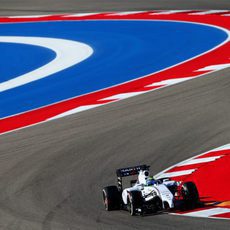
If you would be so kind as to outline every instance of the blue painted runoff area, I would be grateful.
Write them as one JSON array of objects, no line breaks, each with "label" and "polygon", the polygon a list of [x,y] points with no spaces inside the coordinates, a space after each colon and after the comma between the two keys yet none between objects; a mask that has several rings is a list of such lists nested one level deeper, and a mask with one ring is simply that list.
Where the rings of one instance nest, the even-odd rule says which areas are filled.
[{"label": "blue painted runoff area", "polygon": [[[84,43],[92,47],[94,51],[92,56],[80,63],[42,79],[0,93],[0,118],[5,117],[51,104],[63,100],[92,92],[138,78],[164,69],[197,56],[215,47],[227,39],[227,35],[223,30],[213,27],[200,24],[187,23],[168,21],[99,21],[68,21],[46,22],[24,23],[0,24],[0,36],[25,36],[58,38],[77,41]],[[55,52],[46,48],[24,44],[0,43],[0,83],[26,73],[42,66],[46,64],[55,58]]]}]

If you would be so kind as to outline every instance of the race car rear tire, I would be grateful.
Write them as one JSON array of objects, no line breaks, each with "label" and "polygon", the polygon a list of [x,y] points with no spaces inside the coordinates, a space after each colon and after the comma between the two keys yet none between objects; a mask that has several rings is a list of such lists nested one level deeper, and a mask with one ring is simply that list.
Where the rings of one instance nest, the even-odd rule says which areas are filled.
[{"label": "race car rear tire", "polygon": [[116,210],[120,209],[121,200],[121,196],[119,191],[118,190],[117,186],[108,186],[103,188],[103,200],[106,212],[107,211]]},{"label": "race car rear tire", "polygon": [[132,216],[136,215],[137,211],[137,209],[142,209],[143,204],[143,200],[142,195],[140,191],[130,191],[128,197],[128,209],[130,213],[131,217]]},{"label": "race car rear tire", "polygon": [[196,207],[199,203],[199,195],[198,190],[196,186],[193,182],[185,182],[182,186],[182,193],[183,199],[185,203],[185,207],[188,209],[191,209]]}]

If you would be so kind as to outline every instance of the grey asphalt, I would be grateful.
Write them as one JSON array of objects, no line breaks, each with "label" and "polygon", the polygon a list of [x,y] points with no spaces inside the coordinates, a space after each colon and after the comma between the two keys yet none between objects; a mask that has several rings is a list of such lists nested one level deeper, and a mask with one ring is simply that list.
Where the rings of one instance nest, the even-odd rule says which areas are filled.
[{"label": "grey asphalt", "polygon": [[31,0],[0,0],[0,15],[28,15],[28,11],[30,15],[34,14],[55,13],[78,12],[94,12],[109,11],[132,10],[138,10],[177,9],[218,9],[223,10],[230,9],[230,0],[65,0],[37,0],[39,1]]},{"label": "grey asphalt", "polygon": [[[109,212],[103,211],[101,192],[102,186],[116,183],[115,168],[145,163],[150,164],[152,173],[154,174],[177,162],[210,149],[226,144],[230,142],[230,70],[226,69],[216,73],[156,91],[60,119],[0,136],[0,229],[25,230],[33,230],[105,229],[123,230],[134,229],[181,229],[185,230],[200,229],[206,230],[229,229],[229,221],[175,216],[164,214],[156,216],[140,217],[130,217],[128,213],[120,211]],[[0,1],[1,14],[8,12],[15,14],[48,11],[53,11],[57,12],[62,4],[63,11],[100,10],[154,9],[159,8],[171,9],[186,8],[212,8],[223,7],[229,8],[230,1],[218,1],[195,1],[178,6],[176,1],[110,1],[102,5],[103,1],[87,1],[91,6],[82,5],[83,1],[56,1],[60,4],[58,8],[48,3],[53,1],[19,1]]]}]

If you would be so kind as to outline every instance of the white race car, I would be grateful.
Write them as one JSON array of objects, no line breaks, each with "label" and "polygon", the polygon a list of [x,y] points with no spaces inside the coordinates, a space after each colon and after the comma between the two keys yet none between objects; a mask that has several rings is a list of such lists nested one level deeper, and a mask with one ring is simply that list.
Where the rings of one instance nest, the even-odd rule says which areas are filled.
[{"label": "white race car", "polygon": [[[153,177],[149,176],[149,170],[150,166],[144,165],[137,166],[119,169],[116,171],[117,177],[118,185],[104,187],[103,192],[103,200],[106,211],[115,210],[119,210],[121,209],[129,211],[131,215],[139,214],[143,215],[146,213],[155,213],[167,210],[176,209],[190,209],[194,208],[200,204],[198,191],[196,185],[192,182],[185,182],[183,183],[178,181],[170,180],[170,178],[162,178],[155,180]],[[122,177],[138,175],[137,180],[130,180],[131,187],[123,189]]]}]

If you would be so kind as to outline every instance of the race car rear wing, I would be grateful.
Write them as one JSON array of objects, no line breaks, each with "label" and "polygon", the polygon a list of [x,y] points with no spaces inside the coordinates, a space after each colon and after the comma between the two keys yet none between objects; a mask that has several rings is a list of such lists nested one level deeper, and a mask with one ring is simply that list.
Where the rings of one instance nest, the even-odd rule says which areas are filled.
[{"label": "race car rear wing", "polygon": [[121,168],[116,170],[118,186],[119,191],[122,191],[122,178],[124,177],[131,176],[139,174],[140,171],[143,170],[149,170],[150,166],[146,165],[137,165],[139,166],[134,166],[125,168]]},{"label": "race car rear wing", "polygon": [[129,167],[125,168],[121,168],[116,170],[116,173],[118,177],[125,177],[129,176],[136,175],[141,171],[139,170],[149,170],[150,166],[144,165],[140,165],[138,166]]}]

